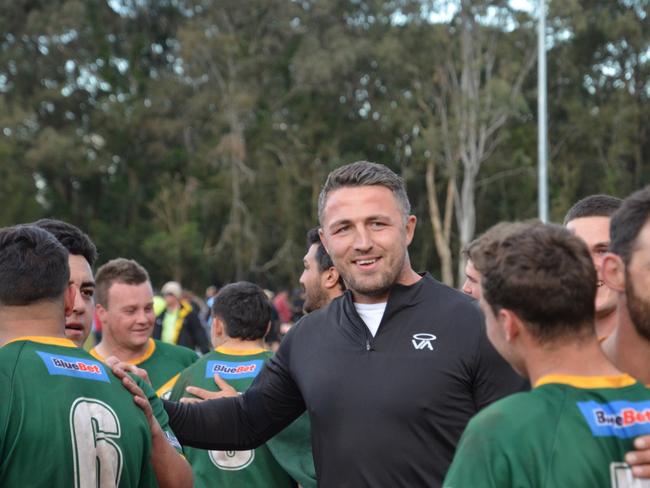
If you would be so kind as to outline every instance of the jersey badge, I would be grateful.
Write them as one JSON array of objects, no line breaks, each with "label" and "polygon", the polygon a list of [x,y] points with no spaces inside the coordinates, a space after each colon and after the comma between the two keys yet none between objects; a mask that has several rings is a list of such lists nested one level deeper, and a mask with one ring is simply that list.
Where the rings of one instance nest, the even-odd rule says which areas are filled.
[{"label": "jersey badge", "polygon": [[577,405],[595,437],[608,437],[629,438],[641,435],[650,434],[650,401],[642,402],[616,401],[608,403],[600,403],[593,401],[578,402]]},{"label": "jersey badge", "polygon": [[234,379],[253,378],[257,376],[263,365],[263,360],[255,360],[240,362],[230,362],[214,360],[206,362],[205,378],[213,378],[214,374],[216,373],[224,379]]},{"label": "jersey badge", "polygon": [[107,382],[111,382],[103,366],[100,362],[89,359],[76,357],[67,356],[36,351],[43,361],[50,375],[60,375],[72,377]]},{"label": "jersey badge", "polygon": [[417,350],[422,350],[427,349],[433,351],[433,343],[437,338],[435,335],[427,333],[419,333],[413,335],[412,343],[414,348]]}]

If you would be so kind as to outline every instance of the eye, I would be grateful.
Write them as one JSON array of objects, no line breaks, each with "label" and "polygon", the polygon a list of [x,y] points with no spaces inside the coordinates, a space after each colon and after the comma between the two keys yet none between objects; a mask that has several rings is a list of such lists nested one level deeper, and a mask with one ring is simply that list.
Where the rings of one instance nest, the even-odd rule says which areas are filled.
[{"label": "eye", "polygon": [[85,289],[81,289],[80,292],[83,297],[87,299],[89,299],[93,298],[95,289],[91,288],[83,288]]},{"label": "eye", "polygon": [[375,221],[371,223],[371,227],[376,229],[385,227],[386,225],[385,223],[377,221]]},{"label": "eye", "polygon": [[343,225],[338,227],[334,230],[333,234],[338,234],[344,232],[349,229],[350,226],[348,225]]}]

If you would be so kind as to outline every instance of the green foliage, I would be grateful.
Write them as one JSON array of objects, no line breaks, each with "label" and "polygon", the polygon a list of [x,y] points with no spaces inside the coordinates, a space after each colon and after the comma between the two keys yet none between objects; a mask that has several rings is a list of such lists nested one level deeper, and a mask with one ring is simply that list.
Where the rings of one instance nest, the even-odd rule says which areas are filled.
[{"label": "green foliage", "polygon": [[[459,156],[448,152],[463,127],[452,113],[449,137],[443,137],[440,100],[451,100],[445,73],[458,72],[461,55],[458,1],[394,0],[342,0],[160,1],[0,0],[0,202],[0,225],[8,225],[50,215],[68,220],[87,230],[99,246],[100,262],[119,256],[133,257],[148,267],[156,285],[172,277],[199,291],[208,283],[250,279],[271,288],[298,283],[307,229],[317,225],[316,199],[321,185],[330,169],[361,158],[385,163],[404,176],[419,223],[411,254],[415,268],[438,273],[439,264],[433,242],[424,178],[427,161],[439,162],[439,205],[444,204],[447,178],[459,178],[460,167],[443,163]],[[606,192],[623,196],[650,181],[649,25],[647,0],[558,0],[550,3],[549,97],[552,218],[559,221],[573,202],[589,193]],[[512,81],[534,41],[534,15],[510,10],[506,1],[479,1],[470,4],[479,33],[495,41],[493,77],[480,80],[494,107],[507,107],[510,118],[499,133],[498,142],[482,166],[476,182],[477,232],[503,220],[536,216],[536,82],[534,70],[526,77],[520,97],[510,99]],[[454,226],[451,239],[455,247],[459,234]]]}]

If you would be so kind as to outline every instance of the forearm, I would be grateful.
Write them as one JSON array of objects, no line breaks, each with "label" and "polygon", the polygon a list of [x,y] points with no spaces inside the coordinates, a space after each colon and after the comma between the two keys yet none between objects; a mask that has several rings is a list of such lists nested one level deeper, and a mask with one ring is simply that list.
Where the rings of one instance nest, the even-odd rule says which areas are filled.
[{"label": "forearm", "polygon": [[158,484],[160,488],[192,488],[193,484],[193,477],[191,468],[189,464],[182,455],[173,448],[166,438],[164,432],[159,427],[152,432],[152,455],[151,460]]},{"label": "forearm", "polygon": [[196,404],[184,404],[165,401],[164,405],[169,417],[169,424],[182,445],[203,449],[216,450],[242,450],[255,448],[262,444],[275,433],[272,421],[254,396],[244,401],[241,397],[235,398],[224,398],[209,400]]}]

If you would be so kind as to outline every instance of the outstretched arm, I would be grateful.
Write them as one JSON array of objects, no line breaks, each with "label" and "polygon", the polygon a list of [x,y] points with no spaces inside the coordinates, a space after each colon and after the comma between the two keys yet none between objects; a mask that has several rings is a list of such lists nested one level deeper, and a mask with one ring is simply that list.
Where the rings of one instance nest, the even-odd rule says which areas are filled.
[{"label": "outstretched arm", "polygon": [[230,398],[213,399],[193,404],[164,402],[170,425],[182,444],[203,449],[220,450],[240,450],[249,449],[259,446],[293,421],[306,409],[301,393],[288,368],[292,341],[295,334],[293,330],[285,338],[278,353],[267,362],[248,390],[242,395]]}]

